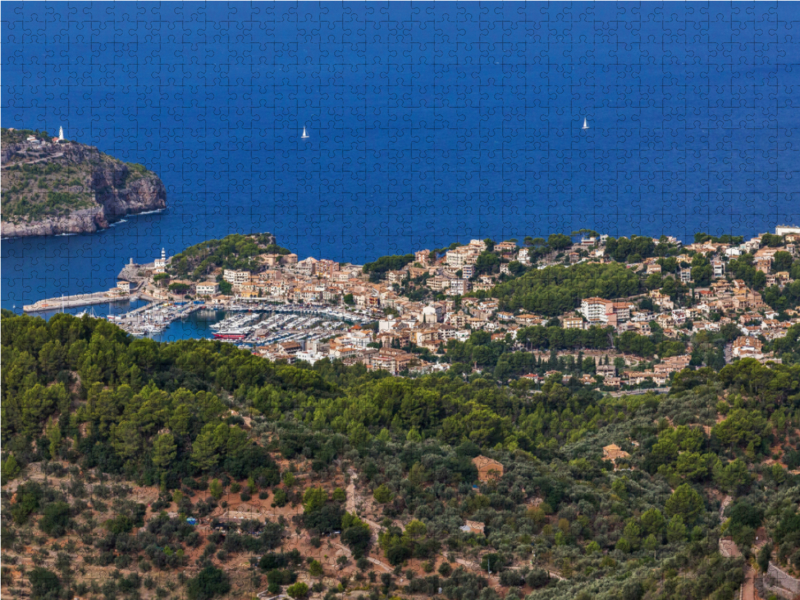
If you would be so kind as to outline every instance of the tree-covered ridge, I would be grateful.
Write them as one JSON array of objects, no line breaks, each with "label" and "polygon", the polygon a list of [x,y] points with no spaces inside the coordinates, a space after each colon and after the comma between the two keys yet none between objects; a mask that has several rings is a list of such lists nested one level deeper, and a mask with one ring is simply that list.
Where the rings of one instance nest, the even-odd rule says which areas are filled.
[{"label": "tree-covered ridge", "polygon": [[[795,570],[800,527],[798,476],[789,470],[800,466],[796,427],[800,422],[800,365],[768,367],[748,358],[720,369],[688,369],[676,375],[671,393],[612,398],[551,374],[540,387],[522,381],[503,387],[491,376],[457,370],[409,380],[323,360],[313,366],[271,363],[226,344],[198,340],[164,344],[129,337],[108,322],[57,314],[50,321],[2,313],[2,387],[4,584],[45,598],[51,589],[93,597],[177,596],[182,584],[190,597],[224,596],[243,585],[236,566],[244,562],[248,590],[334,597],[338,589],[360,589],[371,598],[436,596],[440,587],[449,598],[584,598],[732,598],[744,576],[742,559],[720,557],[718,539],[728,534],[747,555],[755,545],[756,529],[764,527],[771,540],[771,560]],[[209,534],[186,522],[187,518],[215,521],[234,498],[250,503],[263,496],[274,507],[303,506],[295,521],[261,517]],[[297,550],[301,540],[313,546],[335,531],[351,554],[335,565],[314,563],[319,553]],[[472,459],[480,453],[503,464],[499,479],[479,480]],[[79,571],[82,565],[120,569],[120,575],[95,588]],[[13,566],[32,545],[42,560],[23,575]],[[131,493],[131,485],[155,486],[157,499],[148,506]],[[358,517],[347,502],[356,493],[370,498],[367,513]],[[625,453],[614,464],[604,458],[604,447],[615,442]],[[36,538],[74,545],[72,551],[46,550]],[[461,530],[466,521],[482,523],[483,534]],[[530,343],[553,343],[532,328]],[[366,560],[367,556],[390,565],[386,572]],[[732,497],[719,521],[721,497]],[[346,485],[348,473],[357,474],[355,487]],[[28,477],[43,468],[50,479]],[[183,569],[191,574],[181,583],[176,574]],[[261,557],[248,564],[246,552]]]},{"label": "tree-covered ridge", "polygon": [[191,246],[173,257],[168,268],[168,273],[181,278],[186,277],[196,281],[202,279],[218,269],[229,269],[255,271],[261,266],[257,258],[261,254],[276,254],[283,255],[290,254],[289,250],[276,245],[274,236],[268,233],[248,235],[233,234],[219,240],[215,239]]},{"label": "tree-covered ridge", "polygon": [[414,261],[414,254],[408,254],[406,255],[394,255],[381,257],[375,261],[364,264],[362,268],[364,273],[371,273],[382,274],[391,270],[398,270],[410,263]]},{"label": "tree-covered ridge", "polygon": [[641,282],[638,275],[620,264],[580,264],[569,267],[553,266],[538,270],[531,270],[519,277],[494,287],[489,295],[500,300],[502,309],[513,310],[522,309],[546,316],[557,316],[580,305],[582,299],[592,297],[608,299],[625,298],[637,295],[641,289]]}]

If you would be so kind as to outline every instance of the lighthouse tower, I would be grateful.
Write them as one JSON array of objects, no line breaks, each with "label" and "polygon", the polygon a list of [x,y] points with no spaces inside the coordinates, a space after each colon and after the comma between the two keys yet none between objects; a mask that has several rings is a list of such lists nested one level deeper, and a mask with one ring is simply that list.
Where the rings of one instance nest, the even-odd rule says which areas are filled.
[{"label": "lighthouse tower", "polygon": [[155,273],[164,273],[165,271],[167,261],[166,258],[165,250],[166,249],[162,248],[161,256],[160,260],[159,258],[155,259],[154,264],[154,269],[153,269]]},{"label": "lighthouse tower", "polygon": [[64,140],[63,126],[62,125],[59,129],[59,133],[58,140],[59,142]]}]

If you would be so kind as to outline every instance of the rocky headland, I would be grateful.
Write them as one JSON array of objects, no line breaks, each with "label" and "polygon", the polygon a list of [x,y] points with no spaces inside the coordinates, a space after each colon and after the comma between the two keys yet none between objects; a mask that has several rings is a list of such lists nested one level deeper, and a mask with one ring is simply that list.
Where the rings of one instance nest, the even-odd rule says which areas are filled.
[{"label": "rocky headland", "polygon": [[42,132],[2,129],[0,141],[0,162],[2,166],[2,234],[3,238],[92,232],[105,228],[127,215],[166,208],[166,190],[161,180],[144,166],[121,161],[101,152],[95,147],[52,137]]}]

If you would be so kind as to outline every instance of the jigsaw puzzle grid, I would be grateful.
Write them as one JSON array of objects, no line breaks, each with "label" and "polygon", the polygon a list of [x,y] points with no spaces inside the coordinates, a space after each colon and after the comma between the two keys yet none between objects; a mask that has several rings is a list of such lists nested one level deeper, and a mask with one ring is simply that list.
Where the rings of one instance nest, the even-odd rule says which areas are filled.
[{"label": "jigsaw puzzle grid", "polygon": [[[164,246],[171,255],[192,244],[233,233],[269,231],[299,255],[365,262],[381,255],[442,246],[476,237],[521,238],[588,227],[611,235],[666,234],[687,238],[696,232],[749,234],[799,220],[798,117],[793,98],[800,82],[797,3],[334,3],[2,3],[2,126],[56,130],[63,125],[69,139],[93,145],[117,158],[148,165],[167,185],[167,213],[132,218],[102,233],[64,238],[31,238],[3,242],[3,305],[107,287],[128,259],[152,259]],[[304,126],[311,137],[299,139]]]},{"label": "jigsaw puzzle grid", "polygon": [[[20,239],[2,242],[3,308],[48,296],[106,289],[129,258],[144,262],[166,247],[171,255],[192,244],[233,233],[268,231],[299,255],[363,262],[385,254],[440,247],[472,237],[521,238],[588,227],[613,235],[647,234],[689,237],[695,232],[750,234],[800,220],[799,120],[792,100],[800,84],[800,4],[555,3],[116,3],[2,3],[2,126],[54,130],[63,125],[70,139],[93,145],[119,159],[146,164],[168,185],[167,213],[134,217],[106,231],[73,237]],[[334,556],[318,554],[328,570],[335,568]],[[245,570],[233,568],[232,575],[245,584]],[[256,592],[264,586],[253,580],[246,588]],[[303,126],[311,133],[308,142],[299,138]]]}]

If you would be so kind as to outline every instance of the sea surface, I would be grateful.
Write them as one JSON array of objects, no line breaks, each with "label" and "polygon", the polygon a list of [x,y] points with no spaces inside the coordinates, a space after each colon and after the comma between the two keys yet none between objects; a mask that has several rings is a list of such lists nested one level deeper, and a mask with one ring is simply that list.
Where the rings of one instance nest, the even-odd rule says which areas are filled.
[{"label": "sea surface", "polygon": [[2,308],[15,309],[44,297],[108,289],[126,261],[149,262],[165,248],[169,256],[193,244],[232,233],[271,232],[297,254],[363,263],[385,254],[440,247],[478,237],[509,239],[589,228],[614,235],[675,235],[687,241],[696,231],[752,235],[782,224],[800,224],[800,113],[794,105],[800,89],[800,4],[790,3],[384,3],[80,3],[2,2],[2,127],[43,129],[98,148],[122,160],[144,164],[157,173],[168,187],[168,210],[130,218],[96,234],[2,241]]}]

